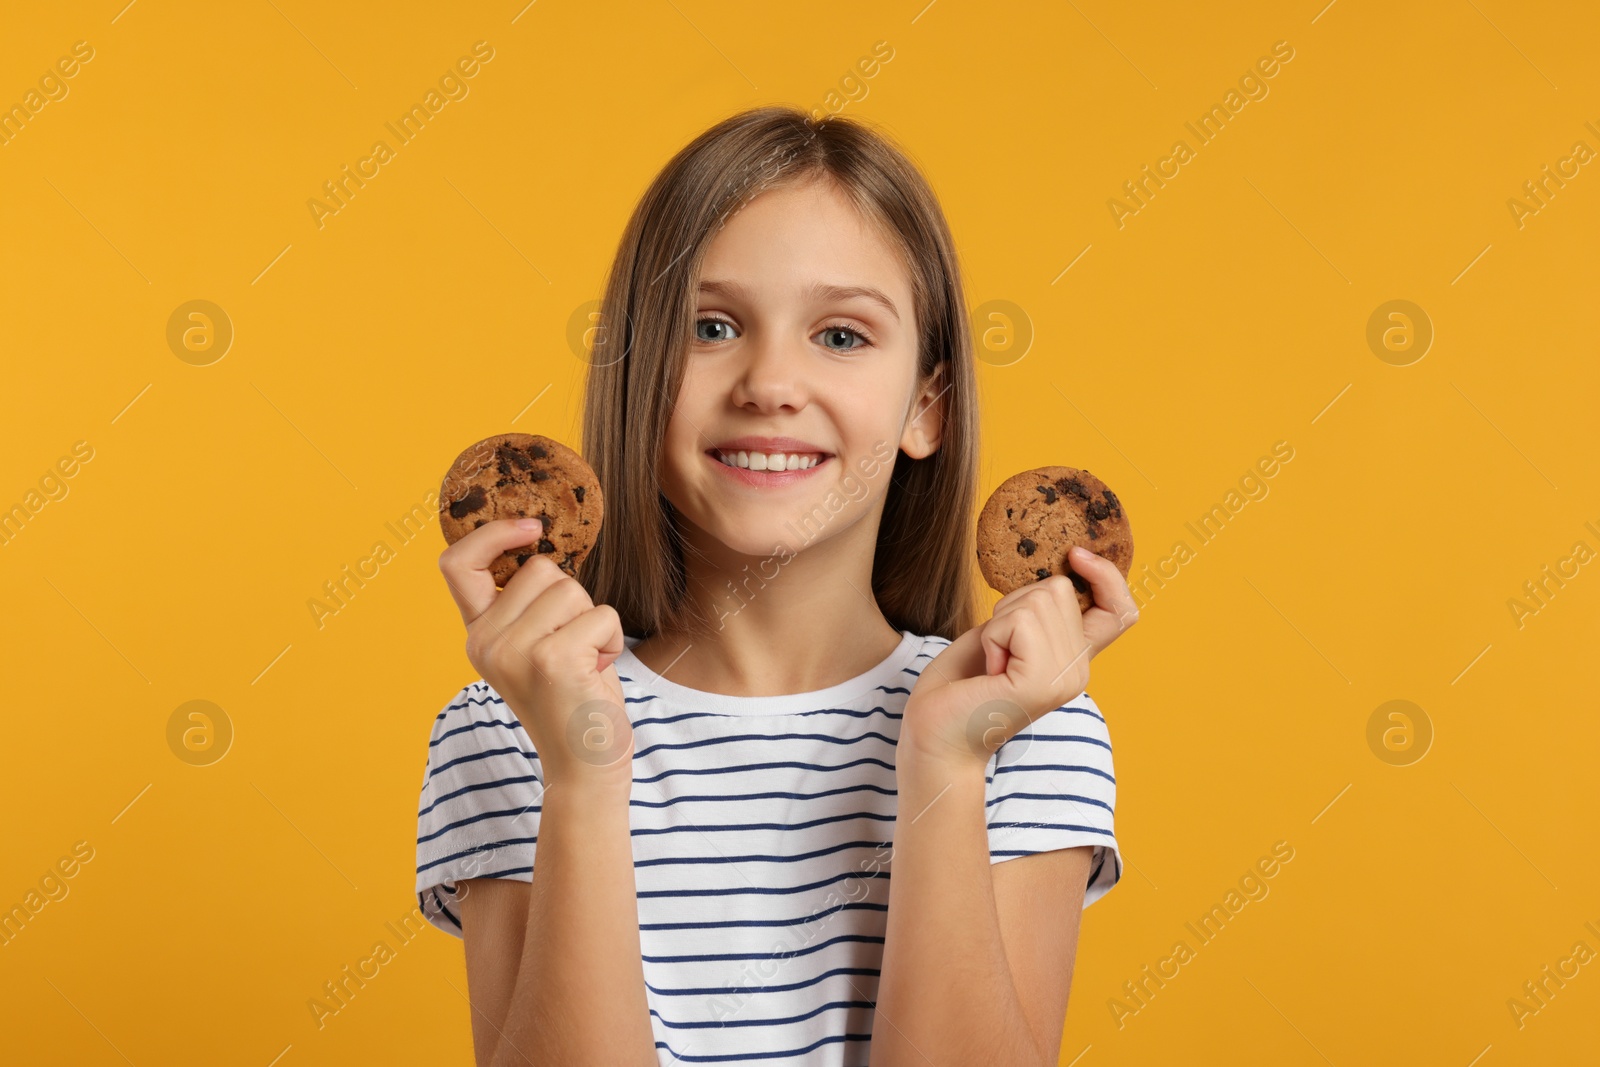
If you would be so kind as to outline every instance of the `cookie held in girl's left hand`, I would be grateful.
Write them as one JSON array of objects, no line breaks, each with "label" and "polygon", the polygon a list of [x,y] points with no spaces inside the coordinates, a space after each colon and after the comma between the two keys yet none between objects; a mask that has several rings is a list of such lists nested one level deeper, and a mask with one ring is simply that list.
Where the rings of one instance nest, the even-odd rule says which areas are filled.
[{"label": "cookie held in girl's left hand", "polygon": [[1061,466],[1047,466],[1017,474],[999,485],[982,508],[977,527],[977,552],[980,569],[987,583],[1003,595],[1056,574],[1070,577],[1082,612],[1095,605],[1089,583],[1070,568],[1066,554],[1073,545],[1080,545],[1114,563],[1126,580],[1131,568],[1133,545],[1130,524],[1119,499],[1103,482],[1085,470]]},{"label": "cookie held in girl's left hand", "polygon": [[503,588],[521,565],[536,554],[548,554],[563,572],[572,577],[596,541],[603,519],[603,495],[594,472],[578,453],[549,437],[512,432],[480,440],[462,452],[443,479],[439,495],[441,528],[448,545],[477,527],[496,519],[531,517],[540,519],[543,526],[538,544],[519,546],[500,555],[489,569],[497,585]]}]

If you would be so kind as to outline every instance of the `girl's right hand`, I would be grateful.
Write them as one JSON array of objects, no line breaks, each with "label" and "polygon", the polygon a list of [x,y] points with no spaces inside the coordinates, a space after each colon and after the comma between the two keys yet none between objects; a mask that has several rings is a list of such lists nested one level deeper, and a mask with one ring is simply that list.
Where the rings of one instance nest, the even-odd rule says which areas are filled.
[{"label": "girl's right hand", "polygon": [[631,784],[633,736],[614,662],[626,647],[619,615],[610,605],[595,605],[583,586],[542,553],[527,561],[499,592],[488,568],[504,551],[537,541],[543,534],[538,519],[502,519],[488,522],[463,536],[440,555],[439,566],[467,627],[466,650],[469,660],[517,716],[533,744],[540,761],[546,788],[555,780],[626,789]]}]

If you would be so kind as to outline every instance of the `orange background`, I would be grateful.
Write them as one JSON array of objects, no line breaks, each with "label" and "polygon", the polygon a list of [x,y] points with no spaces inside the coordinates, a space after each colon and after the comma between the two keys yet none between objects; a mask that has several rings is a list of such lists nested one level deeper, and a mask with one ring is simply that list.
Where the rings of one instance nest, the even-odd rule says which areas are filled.
[{"label": "orange background", "polygon": [[[21,904],[61,860],[75,873],[0,951],[7,1060],[31,1063],[471,1063],[461,943],[430,929],[404,945],[321,1027],[307,1004],[413,908],[414,812],[432,717],[472,672],[456,612],[436,571],[437,529],[402,542],[385,527],[421,502],[465,443],[512,429],[578,441],[583,366],[570,344],[635,200],[661,164],[700,129],[744,106],[779,100],[880,122],[924,167],[947,208],[986,341],[984,491],[1017,470],[1055,462],[1090,468],[1118,490],[1134,523],[1138,574],[1188,545],[1132,631],[1096,660],[1091,688],[1115,740],[1125,881],[1085,917],[1062,1063],[1546,1064],[1592,1060],[1600,1025],[1600,876],[1593,657],[1600,626],[1600,483],[1594,460],[1597,165],[1573,163],[1536,213],[1507,206],[1582,143],[1600,151],[1595,14],[1557,3],[1190,5],[908,3],[750,6],[704,0],[470,5],[110,3],[19,9],[0,36],[0,104],[19,103],[79,40],[94,52],[0,149],[2,507],[39,505],[0,547],[10,763],[0,908]],[[494,50],[466,87],[320,228],[307,205],[480,40]],[[1294,53],[1208,145],[1186,130],[1282,40]],[[1281,840],[1294,854],[1205,946],[1186,931]],[[168,345],[168,320],[188,300],[212,301],[233,325],[230,347],[188,349]],[[1412,302],[1434,332],[1428,351],[1368,346],[1368,318],[1391,299]],[[190,753],[168,724],[192,700],[210,701],[233,734],[222,760]],[[1194,156],[1119,226],[1108,202],[1182,138]],[[384,540],[391,554],[341,610],[317,620],[307,604]],[[1194,955],[1141,1004],[1124,991],[1182,940]],[[1519,1023],[1508,1003],[1549,965],[1570,976]],[[1269,479],[1247,477],[1279,441],[1294,451]],[[1569,575],[1536,603],[1523,590],[1549,566]],[[1189,528],[1216,504],[1227,522],[1204,544]],[[57,482],[47,476],[79,441],[93,456]],[[1406,721],[1372,717],[1394,699],[1414,705]],[[881,40],[893,58],[851,79]]]}]

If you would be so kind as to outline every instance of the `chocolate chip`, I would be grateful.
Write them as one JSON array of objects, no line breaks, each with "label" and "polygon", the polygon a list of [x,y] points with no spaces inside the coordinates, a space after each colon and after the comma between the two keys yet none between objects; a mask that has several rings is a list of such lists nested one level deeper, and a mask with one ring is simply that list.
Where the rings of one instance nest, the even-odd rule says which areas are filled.
[{"label": "chocolate chip", "polygon": [[585,497],[586,487],[582,486],[575,486],[573,490],[576,499],[578,503],[583,504]]},{"label": "chocolate chip", "polygon": [[1057,497],[1056,490],[1048,485],[1035,487],[1037,490],[1045,495],[1045,502],[1048,504],[1055,504]]},{"label": "chocolate chip", "polygon": [[1050,577],[1050,573],[1047,569],[1041,568],[1036,570],[1036,580],[1042,581]]},{"label": "chocolate chip", "polygon": [[528,451],[531,456],[538,459],[543,459],[548,457],[548,451],[536,443],[531,443],[528,447]]},{"label": "chocolate chip", "polygon": [[480,486],[475,486],[462,498],[450,504],[450,513],[453,518],[460,519],[467,515],[482,509],[487,504],[487,499],[484,489]]},{"label": "chocolate chip", "polygon": [[527,562],[532,557],[532,553],[519,553],[514,558],[519,567]]},{"label": "chocolate chip", "polygon": [[536,517],[540,520],[543,535],[548,535],[551,533],[555,524],[555,520],[546,513],[542,512]]},{"label": "chocolate chip", "polygon": [[479,519],[474,521],[474,529],[485,525],[487,520]]},{"label": "chocolate chip", "polygon": [[1081,481],[1075,478],[1063,477],[1055,481],[1054,486],[1064,495],[1070,495],[1084,501],[1091,500],[1091,494]]},{"label": "chocolate chip", "polygon": [[1069,573],[1069,577],[1075,589],[1081,593],[1089,593],[1091,588],[1088,582],[1076,573]]},{"label": "chocolate chip", "polygon": [[546,538],[541,538],[537,545],[537,553],[542,554],[554,553],[555,549],[553,543]]},{"label": "chocolate chip", "polygon": [[1027,538],[1022,538],[1018,545],[1018,552],[1024,556],[1031,557],[1036,549],[1035,542]]},{"label": "chocolate chip", "polygon": [[529,474],[529,480],[534,483],[538,483],[548,479],[552,476],[549,471],[540,469],[532,469]]},{"label": "chocolate chip", "polygon": [[1006,515],[1008,519],[1012,517],[1013,511],[1012,507],[1006,507]]},{"label": "chocolate chip", "polygon": [[1099,528],[1095,523],[1091,522],[1087,526],[1088,535],[1091,540],[1097,539],[1099,535]]},{"label": "chocolate chip", "polygon": [[1104,502],[1091,502],[1086,509],[1086,514],[1088,518],[1102,521],[1106,519],[1110,516],[1110,509]]},{"label": "chocolate chip", "polygon": [[502,474],[510,474],[512,466],[522,470],[529,470],[532,466],[532,460],[521,451],[507,445],[501,445],[496,448],[500,463],[499,468]]},{"label": "chocolate chip", "polygon": [[1121,517],[1121,509],[1119,500],[1116,496],[1110,489],[1106,489],[1102,494],[1109,507],[1112,515],[1117,517]]}]

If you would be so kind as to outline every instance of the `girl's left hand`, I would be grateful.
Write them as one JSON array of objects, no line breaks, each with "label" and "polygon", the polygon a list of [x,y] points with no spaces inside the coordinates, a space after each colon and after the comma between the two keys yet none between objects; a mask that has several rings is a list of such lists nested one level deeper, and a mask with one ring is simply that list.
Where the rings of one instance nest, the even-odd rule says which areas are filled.
[{"label": "girl's left hand", "polygon": [[1139,613],[1123,576],[1114,563],[1081,547],[1074,547],[1067,558],[1070,567],[1088,581],[1096,604],[1080,614],[1073,583],[1067,576],[1054,576],[1009,593],[996,604],[991,619],[960,636],[925,667],[908,697],[899,744],[901,762],[932,763],[957,769],[983,768],[999,746],[1041,715],[1063,705],[1087,689],[1090,659],[1137,621]]}]

